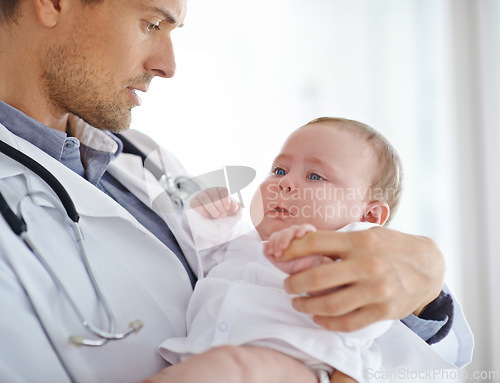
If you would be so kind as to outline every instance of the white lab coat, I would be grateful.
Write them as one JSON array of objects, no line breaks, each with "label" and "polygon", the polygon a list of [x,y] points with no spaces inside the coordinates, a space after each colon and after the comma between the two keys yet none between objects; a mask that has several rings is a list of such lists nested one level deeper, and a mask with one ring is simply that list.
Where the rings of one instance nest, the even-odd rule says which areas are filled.
[{"label": "white lab coat", "polygon": [[[60,180],[72,198],[81,217],[80,222],[85,237],[89,259],[104,295],[107,299],[116,318],[118,330],[125,328],[131,320],[142,319],[145,328],[126,339],[109,343],[99,348],[77,347],[67,342],[70,335],[92,336],[86,332],[41,265],[0,217],[0,334],[0,382],[65,382],[70,380],[67,371],[79,382],[133,382],[154,374],[167,365],[157,352],[158,345],[166,338],[183,336],[185,332],[185,313],[192,291],[188,277],[177,257],[117,203],[76,174],[33,145],[14,135],[0,124],[0,139],[23,152],[44,166]],[[105,323],[86,275],[72,236],[62,219],[46,201],[38,198],[24,197],[28,192],[41,191],[54,194],[39,177],[4,155],[0,154],[0,189],[11,206],[17,207],[22,198],[22,210],[32,238],[64,284],[86,318],[105,329]],[[143,168],[141,160],[137,156],[122,154],[110,166],[109,171],[141,200],[150,205],[166,220],[183,250],[195,273],[200,276],[202,272],[197,253],[180,219],[168,206],[168,199],[155,182],[154,177]],[[469,360],[472,347],[470,329],[457,327],[458,332],[452,332],[440,345],[450,356],[450,361]],[[148,153],[154,149],[152,140],[132,130],[126,136]],[[182,171],[181,166],[166,153],[166,167],[175,175]],[[455,323],[465,323],[461,311],[457,309]],[[73,119],[72,124],[83,124]]]},{"label": "white lab coat", "polygon": [[[185,334],[185,312],[192,290],[187,274],[177,257],[118,204],[85,180],[31,144],[13,135],[0,124],[0,139],[23,152],[47,168],[63,183],[81,216],[80,222],[85,239],[90,262],[100,286],[111,307],[117,321],[117,330],[126,328],[131,320],[142,319],[145,328],[126,339],[109,343],[100,348],[78,347],[68,343],[68,337],[75,334],[93,338],[82,326],[42,266],[1,217],[0,226],[0,382],[65,382],[69,379],[52,348],[56,348],[63,363],[78,382],[132,382],[151,376],[168,365],[157,353],[158,344],[167,337],[178,336]],[[23,198],[22,211],[32,238],[64,284],[86,318],[106,329],[105,321],[97,307],[96,298],[85,272],[72,235],[61,218],[45,200],[23,197],[29,191],[43,191],[53,195],[52,190],[38,177],[13,160],[0,153],[0,189],[12,208]],[[134,173],[139,179],[144,179],[141,160],[137,156],[123,155],[113,166],[115,176],[119,176],[121,167]],[[174,233],[178,227],[170,216]]]}]

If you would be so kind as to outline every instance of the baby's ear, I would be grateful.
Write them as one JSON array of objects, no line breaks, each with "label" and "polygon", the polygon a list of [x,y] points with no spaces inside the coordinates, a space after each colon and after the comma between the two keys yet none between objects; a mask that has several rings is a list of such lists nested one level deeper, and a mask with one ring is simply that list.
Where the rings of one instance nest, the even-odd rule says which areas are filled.
[{"label": "baby's ear", "polygon": [[387,203],[380,201],[373,201],[368,204],[364,215],[361,219],[362,222],[368,222],[380,225],[384,225],[387,221],[390,213],[390,209]]}]

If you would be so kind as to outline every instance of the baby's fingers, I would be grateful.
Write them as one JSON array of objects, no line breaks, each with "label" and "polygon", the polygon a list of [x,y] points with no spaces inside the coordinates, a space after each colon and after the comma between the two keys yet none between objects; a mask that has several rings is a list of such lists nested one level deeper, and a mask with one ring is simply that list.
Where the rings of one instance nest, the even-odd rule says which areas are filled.
[{"label": "baby's fingers", "polygon": [[294,238],[295,230],[292,228],[288,228],[272,234],[269,239],[268,251],[267,255],[277,257],[281,256],[283,252],[289,245]]},{"label": "baby's fingers", "polygon": [[264,251],[265,255],[278,258],[282,255],[284,250],[288,248],[294,239],[303,237],[308,232],[316,231],[316,229],[313,225],[309,224],[302,224],[300,225],[294,225],[274,233],[270,236],[268,245],[265,246]]},{"label": "baby's fingers", "polygon": [[207,193],[209,194],[212,201],[218,208],[222,216],[223,215],[231,209],[231,198],[227,189],[220,187],[216,187],[207,189]]},{"label": "baby's fingers", "polygon": [[221,217],[232,216],[238,213],[241,207],[240,203],[234,200],[230,195],[228,189],[219,187],[207,189],[206,191],[214,205],[218,210]]},{"label": "baby's fingers", "polygon": [[313,232],[317,230],[312,224],[306,224],[308,223],[296,226],[295,237],[296,238],[302,238],[306,233]]},{"label": "baby's fingers", "polygon": [[226,188],[214,187],[202,191],[195,196],[192,200],[190,206],[200,214],[206,218],[214,219],[216,218],[236,215],[240,209],[241,205],[230,196],[228,191]]},{"label": "baby's fingers", "polygon": [[241,204],[237,201],[233,200],[235,199],[230,198],[231,203],[230,210],[228,210],[228,214],[231,216],[237,214],[238,212],[241,208]]},{"label": "baby's fingers", "polygon": [[190,205],[192,209],[193,209],[206,218],[217,218],[220,214],[218,209],[210,199],[205,192],[201,192],[192,200]]}]

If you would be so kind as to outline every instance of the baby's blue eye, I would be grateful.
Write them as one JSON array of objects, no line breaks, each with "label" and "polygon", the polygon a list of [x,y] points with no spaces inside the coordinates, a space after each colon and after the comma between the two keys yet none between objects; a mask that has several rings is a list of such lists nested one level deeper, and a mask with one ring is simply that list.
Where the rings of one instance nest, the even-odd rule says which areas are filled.
[{"label": "baby's blue eye", "polygon": [[312,173],[309,175],[309,179],[317,181],[321,181],[325,179],[324,178],[315,173]]},{"label": "baby's blue eye", "polygon": [[273,172],[275,175],[282,176],[286,175],[286,171],[284,169],[277,167],[273,169]]}]

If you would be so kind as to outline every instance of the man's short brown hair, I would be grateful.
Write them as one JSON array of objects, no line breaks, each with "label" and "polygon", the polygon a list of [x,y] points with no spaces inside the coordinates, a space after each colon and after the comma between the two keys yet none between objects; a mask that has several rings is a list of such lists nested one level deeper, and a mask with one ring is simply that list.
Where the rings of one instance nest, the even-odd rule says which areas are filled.
[{"label": "man's short brown hair", "polygon": [[[22,0],[0,0],[0,23],[11,22],[16,22],[19,16],[19,12],[20,6]],[[80,0],[86,4],[93,4],[103,1],[101,0]]]},{"label": "man's short brown hair", "polygon": [[19,8],[21,1],[22,0],[0,0],[0,22],[4,23],[5,22],[11,22],[16,20],[18,16]]}]

